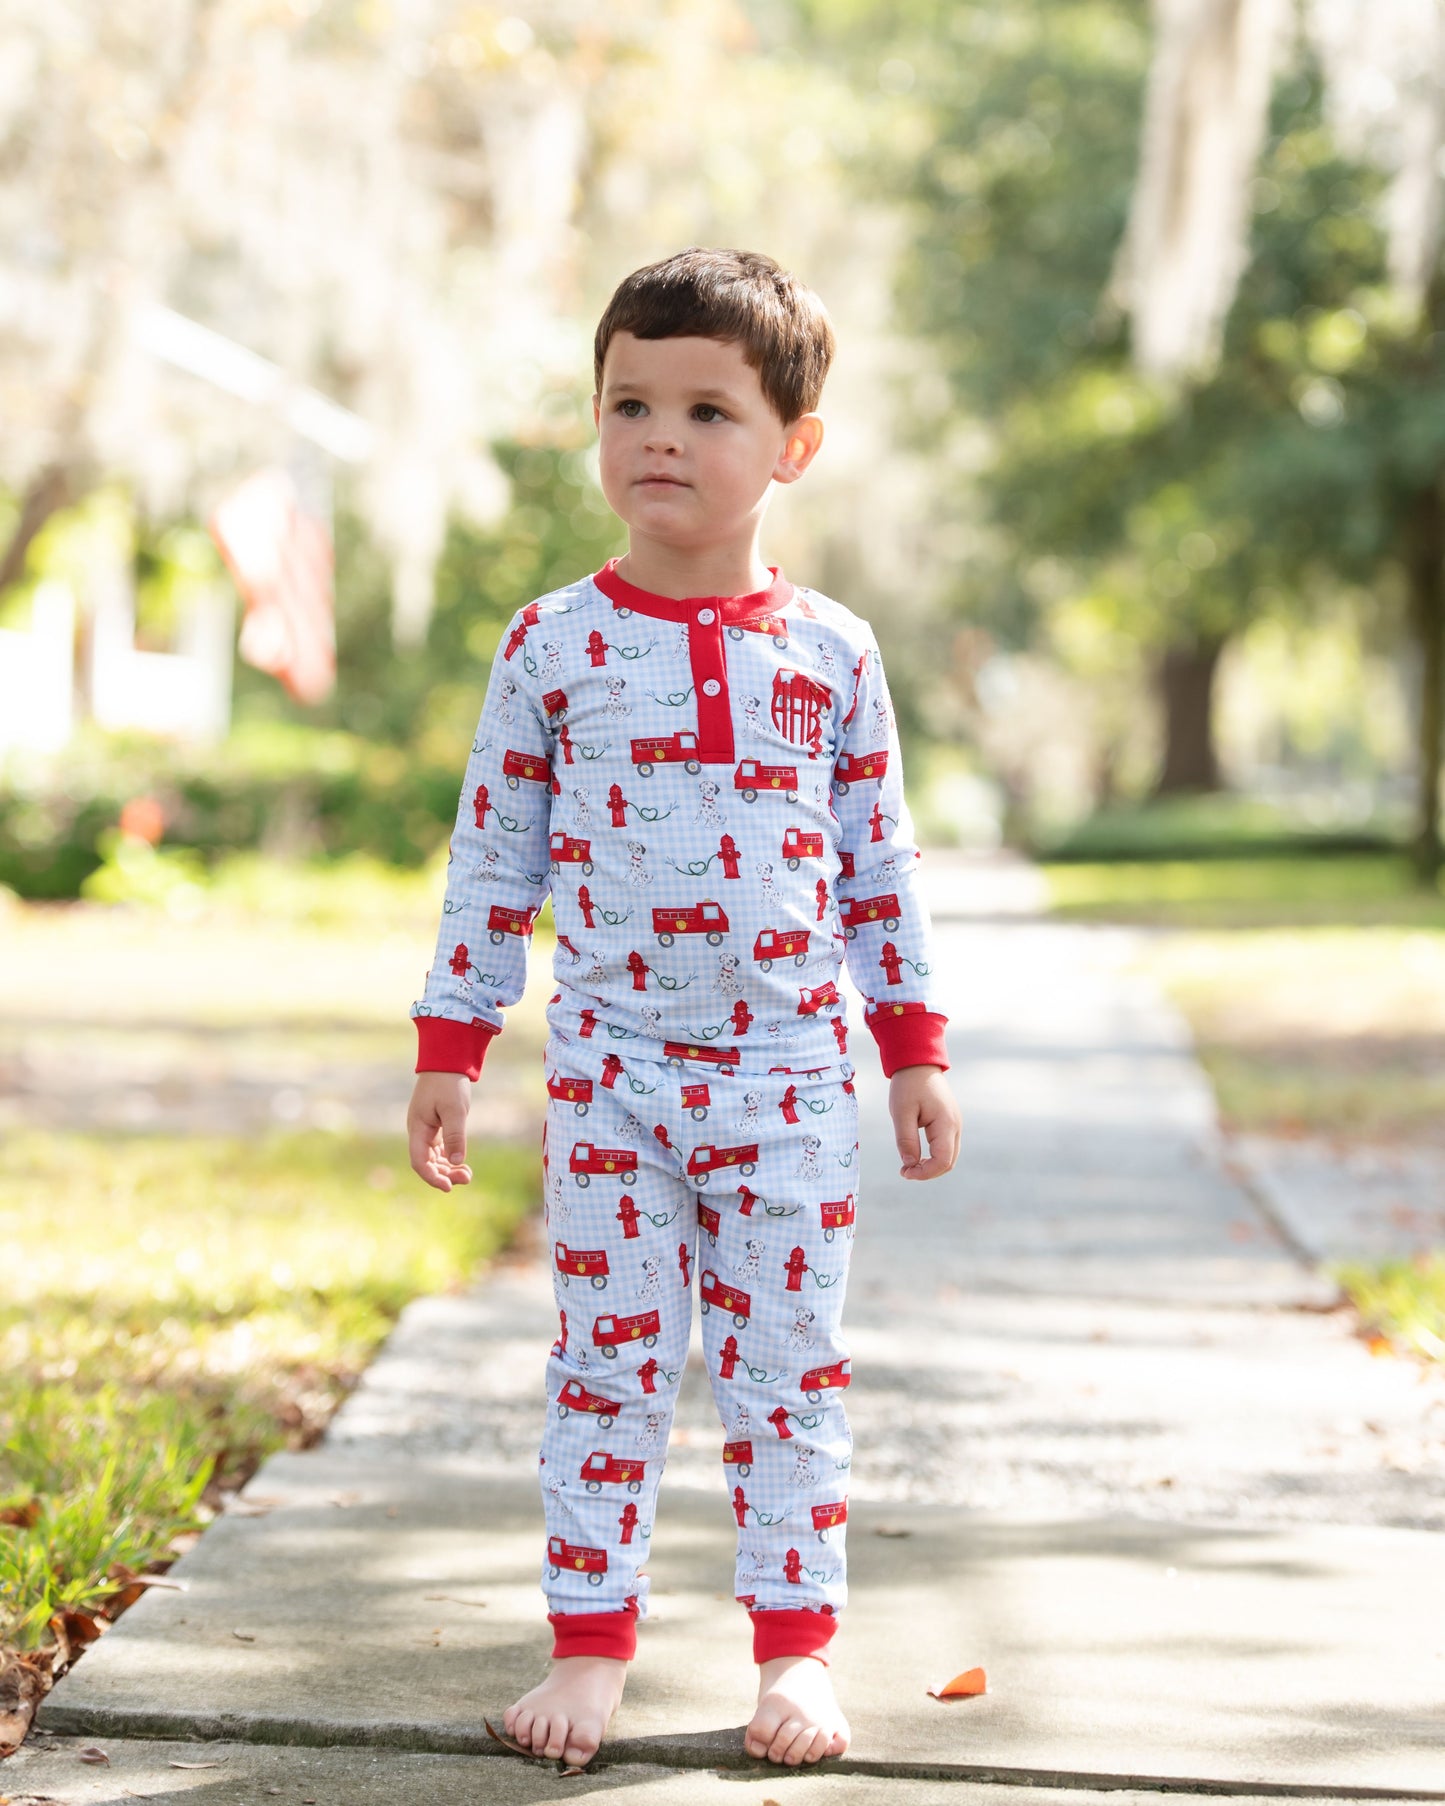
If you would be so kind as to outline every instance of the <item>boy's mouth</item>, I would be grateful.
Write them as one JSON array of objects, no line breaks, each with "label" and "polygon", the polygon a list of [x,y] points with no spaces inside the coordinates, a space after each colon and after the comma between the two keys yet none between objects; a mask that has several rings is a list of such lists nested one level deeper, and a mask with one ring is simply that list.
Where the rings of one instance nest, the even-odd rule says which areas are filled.
[{"label": "boy's mouth", "polygon": [[640,486],[677,486],[681,487],[688,486],[680,480],[669,476],[653,475],[638,480]]}]

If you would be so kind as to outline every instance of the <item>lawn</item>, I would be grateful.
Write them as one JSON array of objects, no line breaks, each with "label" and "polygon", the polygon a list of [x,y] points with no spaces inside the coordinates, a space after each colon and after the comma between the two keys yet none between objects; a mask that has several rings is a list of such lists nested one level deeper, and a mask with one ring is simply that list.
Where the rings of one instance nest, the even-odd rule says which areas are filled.
[{"label": "lawn", "polygon": [[[1416,887],[1407,861],[1398,854],[1273,855],[1247,859],[1206,855],[1197,858],[1055,863],[1043,867],[1054,913],[1070,920],[1135,923],[1143,930],[1137,965],[1160,984],[1188,1019],[1226,1130],[1445,1146],[1445,892]],[[1438,1354],[1445,1349],[1445,1249],[1408,1261],[1342,1265],[1334,1271],[1366,1322],[1397,1346]]]},{"label": "lawn", "polygon": [[274,1449],[309,1447],[374,1355],[408,1298],[466,1286],[540,1198],[538,1128],[546,977],[539,969],[490,1061],[471,1116],[472,1185],[442,1195],[411,1173],[402,1131],[416,1041],[408,1013],[433,950],[443,873],[394,874],[361,860],[326,868],[285,866],[247,856],[224,862],[206,883],[142,862],[131,902],[24,905],[0,891],[0,1406],[0,1754],[25,1728],[3,1704],[16,1685],[28,1705],[56,1668],[140,1593],[133,1576],[165,1567]]},{"label": "lawn", "polygon": [[473,1143],[474,1182],[447,1195],[425,1187],[410,1170],[401,1137],[275,1134],[256,1144],[231,1139],[47,1134],[12,1138],[0,1176],[0,1226],[6,1257],[0,1283],[0,1526],[0,1643],[34,1649],[60,1611],[71,1634],[86,1635],[82,1620],[212,1515],[273,1449],[312,1444],[412,1296],[462,1287],[534,1204],[540,1188],[539,1155],[531,1145]]}]

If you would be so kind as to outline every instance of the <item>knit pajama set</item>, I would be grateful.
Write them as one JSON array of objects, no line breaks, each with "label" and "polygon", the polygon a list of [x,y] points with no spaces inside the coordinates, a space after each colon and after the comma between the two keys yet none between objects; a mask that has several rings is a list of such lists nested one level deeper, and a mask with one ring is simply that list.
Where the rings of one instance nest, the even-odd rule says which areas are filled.
[{"label": "knit pajama set", "polygon": [[755,1659],[824,1652],[846,1598],[849,1356],[839,1327],[858,1199],[857,1109],[838,971],[845,958],[887,1073],[918,1062],[947,1066],[892,711],[876,639],[869,625],[836,602],[781,577],[751,596],[666,598],[628,584],[610,562],[599,572],[531,603],[513,617],[495,658],[458,808],[436,955],[417,1004],[418,1068],[479,1075],[488,1044],[524,987],[527,936],[549,891],[558,935],[546,1057],[545,1210],[560,1331],[549,1355],[540,1473],[548,1537],[541,1573],[558,1655],[632,1656],[649,1586],[644,1568],[696,1291],[737,1536],[736,1594],[752,1615]]}]

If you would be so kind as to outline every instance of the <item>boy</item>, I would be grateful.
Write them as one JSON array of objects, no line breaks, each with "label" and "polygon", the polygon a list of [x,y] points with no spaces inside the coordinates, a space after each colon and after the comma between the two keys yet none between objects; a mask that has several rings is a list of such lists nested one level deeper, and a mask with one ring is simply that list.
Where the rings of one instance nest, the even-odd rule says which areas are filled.
[{"label": "boy", "polygon": [[693,248],[629,275],[608,303],[594,342],[602,492],[629,530],[628,554],[516,614],[495,656],[451,843],[447,900],[425,997],[414,1006],[421,1052],[408,1124],[413,1168],[440,1190],[466,1181],[464,1118],[489,1043],[523,986],[527,934],[550,888],[558,931],[546,1061],[550,1105],[542,1143],[547,1223],[561,1332],[550,1353],[540,1470],[548,1536],[542,1577],[555,1636],[552,1672],[504,1714],[507,1732],[538,1755],[589,1762],[619,1702],[649,1584],[641,1569],[690,1329],[693,1267],[738,1536],[737,1594],[750,1611],[761,1684],[746,1749],[789,1766],[843,1753],[850,1733],[831,1690],[825,1650],[845,1598],[848,1353],[839,1328],[857,1194],[857,1112],[837,970],[845,956],[883,1060],[904,1177],[929,1179],[951,1169],[960,1120],[943,1075],[945,1018],[932,1005],[926,912],[917,894],[895,728],[875,637],[865,621],[761,562],[758,533],[772,485],[800,478],[823,441],[816,406],[835,342],[819,299],[764,255]]}]

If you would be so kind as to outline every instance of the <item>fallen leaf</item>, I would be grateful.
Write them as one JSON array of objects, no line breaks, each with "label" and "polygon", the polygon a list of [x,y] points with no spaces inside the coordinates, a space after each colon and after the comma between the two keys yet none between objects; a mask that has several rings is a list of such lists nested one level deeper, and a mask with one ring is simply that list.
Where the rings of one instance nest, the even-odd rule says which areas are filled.
[{"label": "fallen leaf", "polygon": [[188,1762],[176,1760],[171,1760],[168,1765],[173,1768],[187,1770],[196,1770],[216,1768],[223,1766],[222,1762],[217,1761],[197,1762]]},{"label": "fallen leaf", "polygon": [[981,1667],[975,1667],[957,1675],[940,1688],[931,1688],[927,1690],[930,1695],[940,1700],[981,1694],[986,1691],[985,1670]]},{"label": "fallen leaf", "polygon": [[109,1765],[109,1757],[103,1750],[96,1746],[88,1746],[79,1751],[79,1759],[83,1762],[94,1764],[104,1764]]},{"label": "fallen leaf", "polygon": [[574,1766],[564,1767],[560,1772],[563,1778],[585,1775],[588,1771],[585,1767]]},{"label": "fallen leaf", "polygon": [[529,1748],[523,1746],[506,1735],[496,1730],[488,1719],[484,1718],[484,1726],[489,1736],[515,1753],[535,1759],[534,1752]]},{"label": "fallen leaf", "polygon": [[880,1536],[890,1538],[901,1538],[910,1536],[912,1532],[905,1528],[881,1525],[874,1527],[873,1533]]},{"label": "fallen leaf", "polygon": [[233,1628],[232,1635],[240,1640],[251,1641],[255,1641],[256,1637],[254,1633],[247,1633],[241,1630]]},{"label": "fallen leaf", "polygon": [[463,1599],[449,1595],[425,1595],[424,1598],[429,1601],[448,1601],[465,1605],[483,1608],[487,1605],[487,1601],[483,1600],[476,1601]]}]

